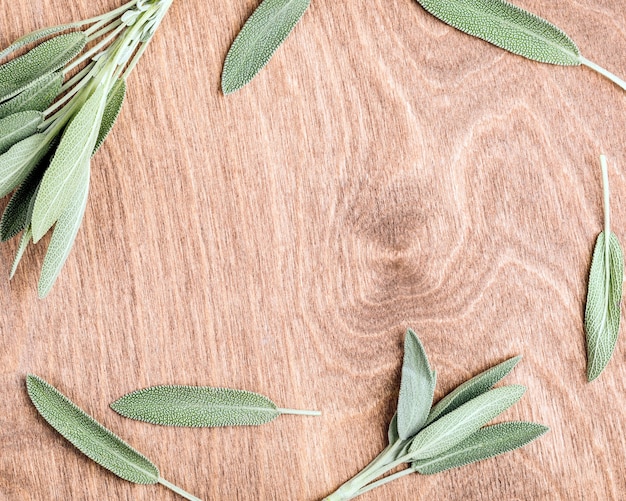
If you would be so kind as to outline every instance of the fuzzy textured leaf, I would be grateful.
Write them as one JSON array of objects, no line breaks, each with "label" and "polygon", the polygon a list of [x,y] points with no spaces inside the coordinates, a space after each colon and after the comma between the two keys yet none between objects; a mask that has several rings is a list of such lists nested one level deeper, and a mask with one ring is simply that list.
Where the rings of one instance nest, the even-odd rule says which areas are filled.
[{"label": "fuzzy textured leaf", "polygon": [[6,63],[0,67],[0,101],[8,99],[19,93],[33,82],[46,74],[57,71],[83,50],[87,40],[86,34],[80,32],[76,32],[57,36],[37,46],[25,54]]},{"label": "fuzzy textured leaf", "polygon": [[525,391],[525,387],[518,385],[511,385],[493,389],[473,399],[435,421],[426,427],[416,435],[411,444],[409,451],[415,461],[436,456],[450,449],[474,433],[483,426],[520,400]]},{"label": "fuzzy textured leaf", "polygon": [[415,332],[409,329],[405,337],[404,352],[400,390],[397,409],[397,426],[399,436],[403,441],[416,434],[423,426],[427,419],[432,403],[436,381],[436,375],[431,369],[428,359],[423,346]]},{"label": "fuzzy textured leaf", "polygon": [[48,231],[61,215],[77,189],[84,171],[89,169],[89,164],[99,132],[104,106],[106,102],[105,86],[100,85],[84,104],[69,124],[65,131],[50,165],[43,177],[34,207],[32,223],[33,239],[35,243]]},{"label": "fuzzy textured leaf", "polygon": [[503,0],[417,0],[424,9],[442,21],[466,33],[482,39],[511,52],[537,61],[559,65],[581,65],[579,48],[562,30],[545,20]]},{"label": "fuzzy textured leaf", "polygon": [[118,79],[108,94],[107,101],[104,109],[102,121],[93,154],[95,154],[101,146],[117,120],[125,98],[126,92],[126,81],[123,79]]},{"label": "fuzzy textured leaf", "polygon": [[597,238],[591,265],[584,322],[587,342],[587,377],[590,382],[598,377],[610,360],[614,351],[618,337],[620,321],[624,266],[623,252],[617,237],[614,233],[610,232],[608,253],[608,271],[605,253],[605,232],[603,231]]},{"label": "fuzzy textured leaf", "polygon": [[9,116],[0,120],[0,155],[6,152],[15,144],[32,135],[37,132],[38,127],[42,123],[44,118],[42,113],[38,111],[24,111]]},{"label": "fuzzy textured leaf", "polygon": [[388,440],[389,444],[393,444],[397,441],[398,441],[400,437],[399,438],[397,423],[397,411],[393,416],[388,429]]},{"label": "fuzzy textured leaf", "polygon": [[263,0],[247,21],[230,48],[225,60],[222,76],[222,89],[225,95],[236,91],[248,83],[268,62],[274,53],[285,40],[310,5],[310,0]]},{"label": "fuzzy textured leaf", "polygon": [[75,27],[73,23],[72,24],[60,25],[44,28],[30,33],[19,38],[8,47],[0,52],[0,60],[1,60],[13,52],[29,44],[47,37]]},{"label": "fuzzy textured leaf", "polygon": [[27,388],[29,396],[38,411],[50,425],[88,457],[120,477],[131,482],[142,484],[156,484],[159,480],[159,471],[155,465],[133,448],[110,431],[97,422],[47,382],[34,375],[27,375]]},{"label": "fuzzy textured leaf", "polygon": [[19,112],[31,110],[39,111],[43,112],[48,108],[59,94],[63,81],[63,76],[61,72],[53,72],[45,75],[39,78],[14,97],[0,105],[0,119]]},{"label": "fuzzy textured leaf", "polygon": [[6,241],[14,237],[21,231],[25,229],[30,223],[28,219],[28,212],[37,190],[40,178],[35,175],[35,169],[26,179],[14,193],[7,205],[0,221],[0,237],[2,241]]},{"label": "fuzzy textured leaf", "polygon": [[45,134],[34,134],[11,147],[9,150],[0,156],[0,198],[5,196],[18,186],[23,181],[44,157],[50,148],[50,144],[47,140]]},{"label": "fuzzy textured leaf", "polygon": [[90,174],[90,169],[88,168],[82,171],[82,177],[74,195],[56,223],[43,263],[38,286],[38,294],[41,299],[46,297],[54,284],[70,252],[82,221],[86,206],[88,197]]},{"label": "fuzzy textured leaf", "polygon": [[505,361],[481,373],[460,385],[444,397],[435,405],[431,409],[426,423],[429,424],[444,415],[452,411],[467,402],[489,390],[507,375],[508,375],[521,359],[521,356],[516,356]]},{"label": "fuzzy textured leaf", "polygon": [[24,231],[19,244],[12,266],[10,273],[10,279],[12,279],[16,272],[19,264],[21,260],[28,245],[32,239],[32,233],[31,229],[29,225]]},{"label": "fuzzy textured leaf", "polygon": [[243,390],[193,386],[171,386],[156,386],[129,393],[111,404],[115,411],[126,417],[151,423],[168,426],[203,427],[258,425],[270,422],[281,413],[274,403],[263,395]]},{"label": "fuzzy textured leaf", "polygon": [[435,474],[450,469],[463,466],[509,452],[528,444],[549,431],[548,427],[539,424],[527,422],[507,422],[482,428],[460,443],[441,454],[431,458],[413,462],[410,467],[421,474]]}]

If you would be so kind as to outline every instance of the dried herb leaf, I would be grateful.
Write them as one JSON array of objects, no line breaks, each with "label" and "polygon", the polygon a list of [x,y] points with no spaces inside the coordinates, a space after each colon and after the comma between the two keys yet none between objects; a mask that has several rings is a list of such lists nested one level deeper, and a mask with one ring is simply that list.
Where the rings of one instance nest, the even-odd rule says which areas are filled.
[{"label": "dried herb leaf", "polygon": [[0,156],[0,198],[5,196],[18,186],[30,173],[46,154],[50,146],[49,142],[44,134],[34,134],[11,147],[9,150]]},{"label": "dried herb leaf", "polygon": [[435,474],[450,469],[466,465],[512,451],[529,443],[546,433],[550,428],[539,424],[526,422],[506,422],[482,428],[460,443],[441,454],[431,458],[413,462],[411,466],[414,470],[422,474]]},{"label": "dried herb leaf", "polygon": [[518,385],[510,385],[491,390],[473,399],[447,414],[441,417],[418,433],[413,440],[409,449],[413,461],[433,457],[442,453],[453,447],[474,433],[483,426],[517,402],[525,392],[525,387]]},{"label": "dried herb leaf", "polygon": [[521,359],[521,356],[516,356],[505,361],[481,373],[460,385],[440,400],[437,404],[433,406],[425,423],[429,424],[444,415],[452,411],[465,403],[489,390],[502,379],[509,374]]},{"label": "dried herb leaf", "polygon": [[482,39],[511,52],[536,61],[560,65],[581,65],[579,49],[569,36],[549,22],[533,14],[502,0],[417,0],[427,11],[442,21],[466,33]]},{"label": "dried herb leaf", "polygon": [[54,72],[61,68],[83,50],[87,40],[86,35],[80,31],[55,37],[39,45],[20,57],[14,59],[0,66],[0,101],[8,99],[17,94],[39,78],[49,73]]},{"label": "dried herb leaf", "polygon": [[34,134],[42,122],[44,118],[42,113],[38,111],[24,111],[9,116],[0,120],[0,155],[9,150],[13,145]]},{"label": "dried herb leaf", "polygon": [[222,76],[222,89],[225,95],[234,92],[248,83],[268,62],[274,53],[287,37],[301,18],[309,6],[311,0],[264,0],[249,18],[231,46],[225,60]]},{"label": "dried herb leaf", "polygon": [[409,329],[405,337],[404,352],[400,390],[397,409],[397,426],[399,436],[403,441],[416,434],[423,426],[427,419],[432,403],[436,381],[436,375],[431,369],[426,353],[421,342],[415,333]]},{"label": "dried herb leaf", "polygon": [[124,100],[126,92],[126,83],[124,79],[119,79],[114,85],[108,95],[106,104],[104,109],[102,121],[98,137],[94,148],[93,155],[97,152],[113,127],[120,113]]},{"label": "dried herb leaf", "polygon": [[32,110],[44,112],[50,106],[59,93],[63,82],[63,76],[61,72],[53,72],[45,75],[37,79],[20,93],[4,103],[0,104],[0,118],[4,118],[8,116],[23,111]]}]

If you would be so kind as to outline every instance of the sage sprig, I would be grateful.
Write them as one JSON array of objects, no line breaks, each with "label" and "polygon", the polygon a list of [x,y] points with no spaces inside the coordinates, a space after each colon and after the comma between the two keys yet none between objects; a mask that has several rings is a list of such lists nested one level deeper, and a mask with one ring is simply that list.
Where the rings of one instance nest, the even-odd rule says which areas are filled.
[{"label": "sage sprig", "polygon": [[620,322],[622,293],[624,274],[624,262],[623,253],[618,238],[610,229],[610,215],[608,169],[605,155],[600,155],[603,185],[604,211],[604,231],[598,235],[595,246],[590,270],[584,323],[587,343],[587,374],[588,382],[596,379],[605,368],[612,357],[617,342]]},{"label": "sage sprig", "polygon": [[134,419],[165,426],[206,427],[258,425],[270,422],[282,414],[293,414],[317,416],[320,412],[279,408],[268,398],[257,393],[238,389],[191,386],[164,385],[151,387],[129,393],[111,404],[111,408],[123,416]]},{"label": "sage sprig", "polygon": [[123,479],[138,484],[154,484],[159,483],[169,488],[188,500],[199,501],[197,497],[193,496],[162,478],[157,467],[145,457],[109,430],[96,421],[50,384],[35,375],[28,375],[26,381],[28,395],[38,411],[47,422],[65,438],[91,459]]},{"label": "sage sprig", "polygon": [[0,221],[0,236],[5,240],[23,232],[12,271],[12,276],[29,242],[37,243],[54,225],[54,231],[40,276],[38,291],[40,297],[45,297],[51,289],[73,245],[85,210],[89,183],[91,157],[99,148],[116,121],[124,100],[127,80],[152,38],[173,0],[133,0],[105,14],[86,20],[36,31],[18,40],[0,54],[0,59],[9,56],[28,43],[39,42],[34,48],[0,66],[0,196],[5,196],[17,188]]},{"label": "sage sprig", "polygon": [[309,7],[311,0],[263,0],[244,25],[231,46],[225,60],[222,76],[222,89],[225,95],[236,91],[251,81],[269,61],[276,50],[282,44]]},{"label": "sage sprig", "polygon": [[[519,401],[525,391],[524,386],[512,385],[491,389],[494,385],[507,375],[519,361],[521,357],[514,357],[476,376],[460,386],[432,407],[434,377],[421,342],[415,333],[409,329],[405,338],[405,354],[402,367],[401,388],[413,388],[414,392],[401,389],[396,416],[392,418],[388,433],[389,445],[362,471],[325,499],[325,501],[343,501],[351,499],[394,480],[413,473],[432,474],[492,457],[511,451],[531,442],[548,431],[546,426],[529,422],[507,422],[485,427],[487,423]],[[393,474],[384,475],[407,462],[409,467]],[[412,427],[401,426],[404,432],[400,433],[400,423],[421,423]],[[424,418],[424,408],[431,409]]]},{"label": "sage sprig", "polygon": [[544,63],[575,66],[584,65],[603,75],[626,91],[626,82],[600,66],[583,57],[574,41],[565,33],[553,24],[504,0],[417,0],[424,9],[445,23],[473,36],[484,40],[515,54]]}]

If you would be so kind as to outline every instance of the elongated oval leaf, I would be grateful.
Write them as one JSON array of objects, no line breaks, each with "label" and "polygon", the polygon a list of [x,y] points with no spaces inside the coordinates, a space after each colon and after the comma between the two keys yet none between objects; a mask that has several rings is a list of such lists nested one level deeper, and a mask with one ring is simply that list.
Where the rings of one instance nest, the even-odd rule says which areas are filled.
[{"label": "elongated oval leaf", "polygon": [[[614,233],[610,232],[608,251],[605,255],[605,231],[598,236],[594,250],[590,272],[584,323],[585,327],[587,343],[587,377],[590,382],[598,377],[610,360],[614,351],[618,336],[620,321],[624,266],[623,252],[618,239]],[[606,262],[608,256],[608,267]]]},{"label": "elongated oval leaf", "polygon": [[14,259],[10,273],[10,279],[12,279],[16,272],[19,264],[21,260],[28,245],[32,239],[32,233],[31,229],[29,225],[24,231],[17,250]]},{"label": "elongated oval leaf", "polygon": [[69,124],[65,131],[50,165],[43,177],[34,207],[32,223],[33,239],[35,243],[52,227],[76,192],[84,171],[89,168],[89,162],[94,149],[101,123],[104,106],[106,102],[105,86],[100,85],[84,104]]},{"label": "elongated oval leaf", "polygon": [[129,393],[111,404],[112,408],[123,416],[155,424],[170,426],[203,427],[258,425],[270,422],[281,413],[274,403],[263,395],[243,390],[223,388],[184,386],[156,386]]},{"label": "elongated oval leaf", "polygon": [[18,39],[0,53],[0,60],[1,60],[13,52],[31,43],[42,39],[54,34],[74,28],[77,25],[73,24],[60,25],[49,27],[34,31]]},{"label": "elongated oval leaf", "polygon": [[42,122],[44,118],[42,113],[38,111],[24,111],[9,116],[0,120],[0,155],[9,150],[13,145],[34,134]]},{"label": "elongated oval leaf", "polygon": [[436,456],[450,449],[474,433],[483,426],[517,402],[525,392],[525,387],[517,385],[512,385],[493,389],[473,399],[457,408],[426,427],[415,436],[409,449],[413,460],[425,459]]},{"label": "elongated oval leaf", "polygon": [[490,389],[507,375],[508,375],[521,359],[521,356],[516,356],[505,361],[481,373],[460,385],[444,397],[431,409],[426,423],[429,424],[444,415],[450,412],[474,398],[484,393]]},{"label": "elongated oval leaf", "polygon": [[22,111],[33,110],[43,112],[51,105],[60,92],[63,80],[63,76],[61,72],[53,72],[45,75],[37,79],[20,93],[4,103],[0,105],[0,119]]},{"label": "elongated oval leaf", "polygon": [[114,85],[108,95],[106,104],[104,109],[102,121],[93,154],[95,154],[101,146],[111,130],[117,119],[121,110],[125,98],[126,90],[126,83],[124,79],[119,79]]},{"label": "elongated oval leaf", "polygon": [[579,48],[564,32],[544,19],[502,0],[417,0],[427,11],[442,21],[466,33],[482,39],[511,52],[536,61],[560,65],[581,65]]},{"label": "elongated oval leaf", "polygon": [[27,390],[30,398],[38,411],[50,425],[88,457],[125,480],[140,484],[153,484],[159,482],[159,472],[156,466],[141,454],[106,428],[97,422],[47,382],[34,375],[27,375]]},{"label": "elongated oval leaf", "polygon": [[69,61],[79,54],[86,44],[87,38],[83,32],[76,32],[57,36],[39,45],[24,55],[14,59],[0,66],[0,101],[5,100],[17,94],[34,81],[45,75],[61,68]]},{"label": "elongated oval leaf", "polygon": [[44,260],[38,285],[38,294],[41,299],[46,297],[54,284],[70,252],[81,224],[87,203],[89,187],[90,171],[89,167],[84,170],[78,187],[73,197],[56,223]]},{"label": "elongated oval leaf", "polygon": [[18,186],[30,173],[45,156],[50,146],[50,144],[44,134],[34,134],[11,147],[9,150],[0,156],[0,198],[5,196]]},{"label": "elongated oval leaf", "polygon": [[397,409],[397,426],[399,436],[403,441],[416,434],[423,426],[428,416],[432,403],[436,381],[436,377],[431,368],[423,346],[415,332],[409,329],[405,337],[404,352],[400,390]]},{"label": "elongated oval leaf", "polygon": [[29,207],[34,200],[40,178],[36,178],[33,171],[14,193],[6,207],[0,220],[0,236],[2,241],[7,241],[15,236],[29,225],[28,216]]},{"label": "elongated oval leaf", "polygon": [[264,0],[249,18],[231,46],[225,60],[222,76],[222,89],[225,95],[234,92],[248,83],[268,62],[276,50],[288,36],[309,6],[311,0]]},{"label": "elongated oval leaf", "polygon": [[528,444],[549,431],[548,427],[539,424],[527,422],[506,422],[482,428],[460,443],[441,454],[431,458],[413,462],[411,466],[414,470],[422,474],[433,474],[457,467],[463,466],[509,452]]}]

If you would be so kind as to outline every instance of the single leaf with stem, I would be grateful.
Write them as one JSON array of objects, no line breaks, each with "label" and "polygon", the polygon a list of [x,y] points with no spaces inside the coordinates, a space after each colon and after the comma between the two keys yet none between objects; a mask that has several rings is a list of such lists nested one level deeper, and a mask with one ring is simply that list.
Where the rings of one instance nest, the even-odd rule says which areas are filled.
[{"label": "single leaf with stem", "polygon": [[96,421],[51,385],[37,376],[31,374],[27,376],[26,384],[29,397],[42,417],[57,431],[88,457],[123,479],[138,484],[153,484],[160,483],[170,488],[187,499],[194,501],[199,501],[197,498],[161,478],[158,468],[145,457],[109,430]]},{"label": "single leaf with stem", "polygon": [[111,404],[112,409],[126,417],[151,423],[168,426],[205,427],[259,425],[270,422],[281,414],[318,415],[320,412],[278,408],[271,400],[264,396],[250,391],[202,386],[187,386],[165,385],[151,387],[129,393]]},{"label": "single leaf with stem", "polygon": [[57,72],[49,73],[34,81],[21,92],[9,100],[0,105],[0,119],[19,112],[32,110],[43,112],[51,105],[54,100],[60,93],[63,80],[63,74],[58,70]]},{"label": "single leaf with stem", "polygon": [[26,138],[12,146],[9,150],[0,156],[0,197],[4,197],[24,181],[24,180],[46,155],[50,147],[50,143],[45,135],[38,133]]},{"label": "single leaf with stem", "polygon": [[604,201],[604,231],[599,234],[596,241],[590,271],[584,322],[587,344],[587,374],[588,382],[596,379],[604,369],[610,360],[615,349],[618,337],[621,313],[621,306],[624,269],[623,253],[618,238],[610,229],[610,215],[608,173],[606,157],[601,155],[601,161]]},{"label": "single leaf with stem", "polygon": [[424,9],[445,23],[473,36],[484,40],[513,53],[536,61],[558,65],[568,65],[573,66],[584,65],[603,75],[626,91],[626,82],[605,69],[583,57],[574,41],[560,29],[551,23],[504,0],[417,0]]}]

